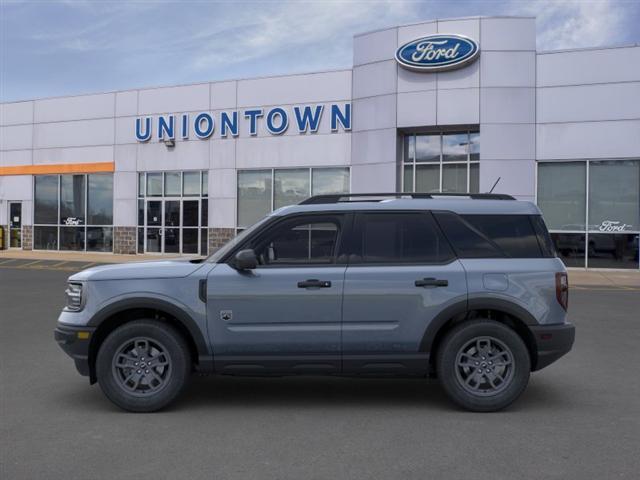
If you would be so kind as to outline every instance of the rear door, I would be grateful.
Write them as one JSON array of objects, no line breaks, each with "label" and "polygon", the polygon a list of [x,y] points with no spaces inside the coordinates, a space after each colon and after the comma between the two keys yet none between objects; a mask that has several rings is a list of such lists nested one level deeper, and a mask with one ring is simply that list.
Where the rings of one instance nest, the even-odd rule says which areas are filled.
[{"label": "rear door", "polygon": [[423,344],[425,333],[431,321],[447,307],[458,304],[465,309],[467,292],[465,273],[463,268],[429,212],[416,211],[412,212],[363,212],[356,215],[353,235],[349,246],[350,260],[345,276],[342,343],[344,372],[359,374],[422,374],[428,370],[428,355]]}]

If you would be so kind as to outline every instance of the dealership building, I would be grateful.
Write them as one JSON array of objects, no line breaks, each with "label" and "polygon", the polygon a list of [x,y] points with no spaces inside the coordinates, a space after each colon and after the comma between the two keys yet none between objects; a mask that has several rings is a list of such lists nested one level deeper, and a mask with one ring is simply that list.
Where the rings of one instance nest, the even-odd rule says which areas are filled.
[{"label": "dealership building", "polygon": [[28,250],[205,255],[272,210],[318,194],[374,192],[495,192],[538,203],[562,259],[571,267],[639,269],[638,238],[640,231],[640,45],[537,52],[535,17],[475,17],[429,21],[359,34],[353,40],[353,67],[349,69],[121,91],[0,104],[0,217],[5,247]]}]

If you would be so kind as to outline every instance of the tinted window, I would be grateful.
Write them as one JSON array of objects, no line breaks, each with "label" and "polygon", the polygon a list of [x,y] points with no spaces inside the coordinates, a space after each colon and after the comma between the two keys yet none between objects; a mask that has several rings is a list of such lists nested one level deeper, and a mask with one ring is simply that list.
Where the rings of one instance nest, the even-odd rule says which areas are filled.
[{"label": "tinted window", "polygon": [[440,232],[431,215],[423,212],[409,213],[369,213],[359,215],[357,232],[356,259],[360,258],[363,263],[443,263],[453,258],[453,254],[446,240]]},{"label": "tinted window", "polygon": [[507,257],[518,258],[538,258],[542,256],[541,249],[529,215],[466,215],[462,217],[470,224],[485,235],[489,239],[498,246]]},{"label": "tinted window", "polygon": [[540,247],[545,257],[555,257],[556,253],[554,245],[550,235],[544,222],[541,215],[535,215],[530,217],[531,222],[536,233]]},{"label": "tinted window", "polygon": [[498,249],[496,245],[489,241],[483,233],[465,221],[456,214],[448,212],[439,212],[434,215],[446,236],[453,246],[459,258],[503,258],[505,255]]},{"label": "tinted window", "polygon": [[113,174],[92,174],[88,176],[88,225],[113,225]]},{"label": "tinted window", "polygon": [[265,265],[304,264],[333,263],[335,255],[339,230],[338,221],[330,221],[324,220],[316,222],[310,222],[308,218],[285,224],[268,233],[266,238],[258,240],[259,244],[255,249],[260,264]]},{"label": "tinted window", "polygon": [[[58,176],[53,175],[35,176],[35,187],[34,224],[58,224]],[[44,236],[49,237],[49,230],[42,230]],[[50,245],[49,240],[43,240],[43,244]]]}]

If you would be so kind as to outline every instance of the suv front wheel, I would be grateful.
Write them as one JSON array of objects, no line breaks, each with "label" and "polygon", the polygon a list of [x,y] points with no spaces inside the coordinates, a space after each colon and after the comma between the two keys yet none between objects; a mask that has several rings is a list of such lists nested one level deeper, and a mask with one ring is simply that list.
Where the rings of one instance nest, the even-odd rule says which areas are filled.
[{"label": "suv front wheel", "polygon": [[191,369],[189,349],[183,337],[170,325],[155,320],[136,320],[119,327],[109,334],[101,345],[96,360],[96,371],[99,384],[104,393],[113,403],[126,410],[134,412],[151,412],[161,409],[173,401],[185,387]]},{"label": "suv front wheel", "polygon": [[492,320],[481,319],[465,322],[453,328],[445,337],[438,351],[436,368],[439,379],[449,397],[456,403],[466,409],[474,411],[495,411],[505,408],[517,399],[527,386],[530,373],[530,357],[526,346],[518,334],[508,326]]}]

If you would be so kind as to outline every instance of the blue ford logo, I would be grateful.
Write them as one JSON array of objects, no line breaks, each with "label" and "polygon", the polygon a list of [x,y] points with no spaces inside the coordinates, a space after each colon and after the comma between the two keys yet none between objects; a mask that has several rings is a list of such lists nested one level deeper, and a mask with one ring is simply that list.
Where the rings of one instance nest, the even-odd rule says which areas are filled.
[{"label": "blue ford logo", "polygon": [[479,54],[479,45],[473,40],[464,36],[452,34],[435,34],[414,40],[401,46],[396,52],[396,60],[402,66],[410,70],[428,72],[441,71],[459,68],[475,60]]}]

